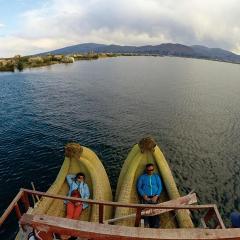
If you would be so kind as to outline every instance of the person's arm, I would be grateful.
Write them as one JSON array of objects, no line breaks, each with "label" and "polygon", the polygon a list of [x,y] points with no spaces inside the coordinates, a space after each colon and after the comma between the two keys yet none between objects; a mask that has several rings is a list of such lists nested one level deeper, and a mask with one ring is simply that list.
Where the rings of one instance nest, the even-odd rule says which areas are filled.
[{"label": "person's arm", "polygon": [[157,194],[158,196],[159,197],[162,191],[162,182],[160,176],[156,175],[156,179],[157,183],[156,181],[158,188]]},{"label": "person's arm", "polygon": [[77,175],[69,174],[71,175],[67,175],[66,178],[68,184],[70,187],[73,182],[76,176]]},{"label": "person's arm", "polygon": [[137,184],[137,190],[139,194],[143,197],[145,194],[142,188],[143,182],[143,178],[141,175],[138,179]]},{"label": "person's arm", "polygon": [[83,198],[88,199],[89,199],[90,195],[90,193],[88,185],[85,183],[84,184],[84,194]]}]

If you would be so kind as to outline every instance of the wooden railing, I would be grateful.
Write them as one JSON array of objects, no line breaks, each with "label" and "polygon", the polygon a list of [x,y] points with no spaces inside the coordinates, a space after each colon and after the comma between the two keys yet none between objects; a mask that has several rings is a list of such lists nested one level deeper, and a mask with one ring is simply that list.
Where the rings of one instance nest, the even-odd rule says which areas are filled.
[{"label": "wooden railing", "polygon": [[8,207],[3,214],[0,219],[0,226],[3,224],[11,212],[15,209],[16,214],[18,219],[20,219],[23,213],[20,211],[19,202],[20,200],[24,205],[26,212],[30,205],[29,196],[42,196],[62,200],[71,200],[85,202],[91,205],[97,204],[99,208],[99,222],[101,225],[104,221],[104,207],[106,206],[119,207],[132,208],[136,209],[135,226],[138,227],[140,222],[141,216],[141,211],[144,209],[165,209],[178,210],[182,209],[191,210],[208,210],[203,220],[206,225],[211,219],[215,219],[216,223],[215,227],[225,229],[225,226],[216,205],[215,204],[199,205],[166,205],[144,204],[132,204],[117,202],[98,201],[98,200],[85,199],[70,197],[59,195],[46,193],[38,191],[31,190],[25,189],[20,189],[20,190]]}]

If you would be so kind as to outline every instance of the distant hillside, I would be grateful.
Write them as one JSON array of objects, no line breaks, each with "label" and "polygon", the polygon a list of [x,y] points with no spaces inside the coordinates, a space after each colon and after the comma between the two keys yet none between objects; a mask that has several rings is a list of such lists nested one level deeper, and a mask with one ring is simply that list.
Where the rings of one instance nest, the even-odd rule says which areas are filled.
[{"label": "distant hillside", "polygon": [[240,55],[237,55],[229,51],[224,50],[219,48],[210,48],[203,46],[198,45],[188,46],[180,44],[165,43],[163,44],[152,46],[153,45],[139,46],[141,47],[131,46],[110,45],[91,43],[83,43],[85,44],[80,44],[59,49],[44,53],[41,55],[50,54],[64,54],[83,53],[87,53],[91,52],[98,53],[120,53],[127,54],[125,53],[134,54],[157,54],[165,56],[177,56],[197,58],[201,58],[213,60],[225,61],[235,63],[240,63]]},{"label": "distant hillside", "polygon": [[215,59],[220,60],[227,61],[235,63],[240,63],[240,55],[237,55],[229,51],[224,50],[219,48],[210,48],[203,46],[197,45],[193,45],[195,46],[191,46],[195,53],[200,57],[204,58]]}]

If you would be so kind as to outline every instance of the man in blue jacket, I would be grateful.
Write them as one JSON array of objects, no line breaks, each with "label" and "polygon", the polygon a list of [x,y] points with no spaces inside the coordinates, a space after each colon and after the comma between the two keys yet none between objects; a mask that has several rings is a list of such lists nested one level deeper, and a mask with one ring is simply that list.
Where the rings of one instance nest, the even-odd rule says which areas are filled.
[{"label": "man in blue jacket", "polygon": [[[159,175],[153,172],[154,170],[154,165],[150,163],[146,165],[146,173],[142,175],[138,178],[137,185],[137,190],[141,198],[141,202],[144,204],[157,204],[162,190],[162,183]],[[150,229],[151,228],[159,228],[160,226],[160,219],[158,215],[154,216],[145,217],[145,225],[149,224]]]}]

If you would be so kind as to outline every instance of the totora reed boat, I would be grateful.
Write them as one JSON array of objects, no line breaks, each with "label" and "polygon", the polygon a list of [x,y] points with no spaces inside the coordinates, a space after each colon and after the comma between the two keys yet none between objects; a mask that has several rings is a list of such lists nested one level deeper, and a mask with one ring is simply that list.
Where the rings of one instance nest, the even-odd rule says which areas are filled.
[{"label": "totora reed boat", "polygon": [[[160,149],[156,144],[154,140],[150,138],[145,138],[140,141],[139,144],[134,145],[132,149],[128,155],[122,167],[118,181],[116,193],[116,202],[139,203],[139,197],[136,188],[137,180],[140,175],[144,173],[146,164],[150,163],[154,164],[155,173],[161,176],[163,185],[163,190],[160,196],[160,202],[164,202],[175,199],[179,198],[180,196],[170,169],[168,164],[163,154]],[[170,212],[162,213],[160,216],[161,228],[175,228],[179,227],[184,228],[193,228],[193,224],[188,210],[181,210],[176,214],[177,222],[174,217],[174,214]],[[135,223],[133,218],[125,219],[121,217],[127,216],[134,212],[134,209],[124,208],[117,208],[115,214],[115,218],[123,219],[115,223],[117,224],[129,226],[134,226]]]},{"label": "totora reed boat", "polygon": [[[33,190],[21,189],[0,218],[0,226],[4,228],[4,222],[14,209],[19,220],[19,232],[16,237],[17,240],[27,239],[28,233],[32,231],[39,233],[43,237],[35,239],[49,240],[58,239],[67,239],[71,236],[77,237],[78,240],[83,239],[111,239],[120,240],[131,239],[140,240],[144,239],[175,240],[197,240],[240,239],[240,229],[234,228],[226,228],[215,204],[197,205],[197,198],[195,193],[191,193],[185,196],[180,196],[172,174],[168,164],[163,154],[152,138],[145,138],[135,145],[129,153],[123,165],[118,181],[115,198],[115,202],[112,201],[112,193],[107,174],[101,162],[93,151],[87,148],[83,147],[76,143],[67,144],[65,148],[65,159],[58,175],[55,181],[46,193]],[[151,163],[155,165],[155,170],[161,177],[163,185],[163,190],[160,196],[160,204],[139,204],[139,200],[136,189],[136,183],[138,178],[143,172],[147,163]],[[91,193],[90,200],[67,197],[68,187],[66,180],[66,175],[84,171],[86,175],[86,181],[89,187]],[[82,201],[89,204],[89,208],[84,210],[79,220],[67,219],[65,211],[64,200],[69,200]],[[156,229],[143,227],[141,219],[145,216],[152,216],[154,215],[160,215],[160,228]],[[192,213],[196,211],[200,220],[193,223]],[[37,203],[33,204],[30,198],[31,197],[41,197]]]},{"label": "totora reed boat", "polygon": [[[55,181],[51,186],[46,193],[59,195],[66,196],[69,190],[69,187],[66,181],[66,176],[69,174],[75,174],[79,172],[83,172],[86,177],[86,183],[88,184],[90,192],[90,198],[98,200],[112,201],[112,193],[108,177],[104,168],[101,162],[97,156],[93,151],[86,147],[81,146],[76,143],[70,143],[65,146],[65,158],[61,168]],[[30,212],[34,215],[44,214],[49,216],[62,217],[66,217],[66,208],[63,200],[56,199],[44,197],[43,196],[40,200]],[[95,206],[84,209],[81,215],[79,220],[84,221],[94,222],[98,221],[99,216],[99,212],[97,206]],[[106,219],[110,218],[112,214],[112,207],[107,207],[104,211],[104,215]],[[16,239],[21,239],[22,231],[17,235]]]}]

